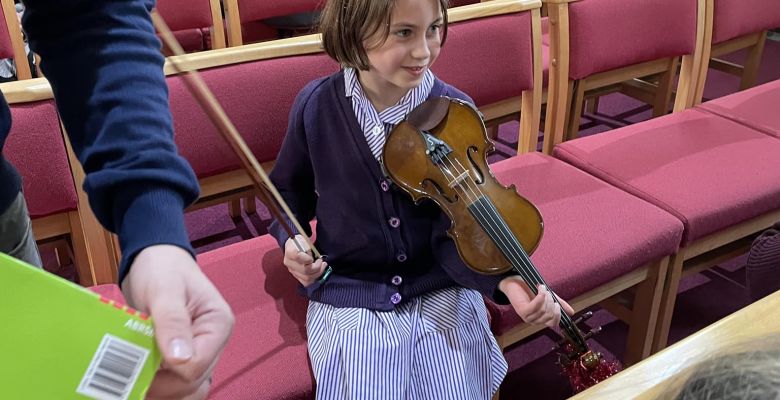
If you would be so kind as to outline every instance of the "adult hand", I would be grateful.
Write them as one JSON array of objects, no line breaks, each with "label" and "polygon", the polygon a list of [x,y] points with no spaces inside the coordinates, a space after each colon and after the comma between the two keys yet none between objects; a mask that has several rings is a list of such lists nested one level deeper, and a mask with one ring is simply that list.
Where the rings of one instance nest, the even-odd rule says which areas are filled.
[{"label": "adult hand", "polygon": [[524,280],[516,276],[504,278],[499,284],[499,288],[508,298],[513,307],[520,317],[527,323],[539,324],[543,324],[551,328],[557,327],[561,318],[560,311],[562,306],[567,315],[572,315],[574,312],[571,306],[565,301],[556,296],[561,307],[558,306],[553,299],[554,294],[543,285],[537,286],[538,292],[536,296],[533,295]]},{"label": "adult hand", "polygon": [[167,245],[155,245],[146,248],[137,255],[122,286],[124,294],[130,305],[153,316],[156,341],[163,355],[162,366],[157,373],[147,394],[148,399],[205,399],[209,389],[211,373],[232,330],[234,318],[228,305],[217,290],[202,272],[190,254],[177,246]]}]

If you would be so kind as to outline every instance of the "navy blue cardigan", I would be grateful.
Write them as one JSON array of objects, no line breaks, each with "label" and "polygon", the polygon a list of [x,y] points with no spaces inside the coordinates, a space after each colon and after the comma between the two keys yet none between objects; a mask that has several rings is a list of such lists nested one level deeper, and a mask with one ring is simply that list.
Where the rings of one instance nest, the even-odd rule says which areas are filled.
[{"label": "navy blue cardigan", "polygon": [[[309,299],[342,307],[359,307],[380,310],[389,310],[409,299],[434,290],[455,286],[473,288],[501,303],[508,302],[496,285],[505,276],[491,276],[479,274],[468,269],[459,257],[453,241],[446,234],[451,220],[430,200],[415,206],[410,196],[391,184],[371,152],[345,92],[343,72],[314,81],[305,87],[297,97],[291,111],[288,132],[270,177],[297,218],[308,228],[307,222],[317,217],[316,245],[334,270],[333,274],[324,284],[316,283],[302,290]],[[471,101],[467,95],[437,79],[429,97],[449,96]],[[278,223],[273,223],[269,230],[283,248],[288,236]]]}]

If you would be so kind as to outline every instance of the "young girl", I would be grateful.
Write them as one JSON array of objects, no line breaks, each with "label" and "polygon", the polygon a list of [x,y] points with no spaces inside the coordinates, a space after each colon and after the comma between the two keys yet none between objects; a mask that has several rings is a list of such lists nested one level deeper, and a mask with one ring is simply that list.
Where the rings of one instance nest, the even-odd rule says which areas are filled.
[{"label": "young girl", "polygon": [[[310,299],[307,320],[310,356],[320,399],[489,399],[498,388],[507,370],[507,364],[489,329],[482,293],[499,303],[511,302],[524,321],[556,326],[561,315],[550,292],[542,287],[535,298],[518,276],[485,276],[469,270],[459,257],[453,241],[446,234],[451,220],[431,201],[416,205],[383,174],[380,161],[385,136],[406,114],[428,98],[446,96],[471,101],[467,95],[437,79],[430,70],[446,37],[446,0],[328,0],[320,21],[325,51],[344,67],[339,73],[309,83],[298,96],[291,111],[288,132],[271,177],[297,218],[308,228],[307,222],[317,218],[316,245],[327,257],[327,262],[300,251],[277,223],[270,229],[285,250],[284,262]],[[323,282],[318,279],[327,263],[333,268],[333,274]]]}]

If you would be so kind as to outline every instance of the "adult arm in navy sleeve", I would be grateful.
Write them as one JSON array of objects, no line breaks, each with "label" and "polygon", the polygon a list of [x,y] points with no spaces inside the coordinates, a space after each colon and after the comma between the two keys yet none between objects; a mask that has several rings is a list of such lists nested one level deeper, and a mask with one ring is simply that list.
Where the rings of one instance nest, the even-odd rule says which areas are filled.
[{"label": "adult arm in navy sleeve", "polygon": [[86,173],[85,189],[95,215],[106,228],[118,234],[123,254],[120,275],[125,296],[132,305],[151,314],[155,322],[155,335],[164,357],[163,367],[156,376],[149,393],[152,398],[206,398],[210,374],[232,328],[233,318],[227,303],[196,265],[184,224],[183,209],[198,197],[198,185],[191,168],[176,152],[159,44],[148,16],[154,2],[139,0],[25,0],[26,9],[23,21],[33,51],[42,57],[41,69],[52,85],[58,108],[76,154]]}]

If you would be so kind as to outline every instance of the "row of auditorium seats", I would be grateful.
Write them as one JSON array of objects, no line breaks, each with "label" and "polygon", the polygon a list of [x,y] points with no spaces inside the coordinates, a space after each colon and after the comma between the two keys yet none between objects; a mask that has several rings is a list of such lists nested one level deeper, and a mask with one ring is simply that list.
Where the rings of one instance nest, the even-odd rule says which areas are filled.
[{"label": "row of auditorium seats", "polygon": [[[551,287],[579,311],[598,303],[630,325],[624,362],[631,364],[664,347],[679,281],[684,274],[699,271],[744,250],[750,237],[780,219],[780,170],[772,167],[780,155],[780,120],[768,107],[780,98],[780,81],[694,107],[687,103],[674,114],[591,137],[563,141],[564,136],[548,129],[543,138],[547,152],[535,151],[543,87],[541,2],[537,0],[497,0],[451,10],[449,39],[433,72],[472,96],[487,119],[501,119],[520,110],[522,131],[518,142],[529,144],[516,156],[492,165],[495,176],[538,206],[545,220],[545,236],[532,258]],[[215,372],[212,398],[312,398],[313,382],[306,352],[305,323],[306,301],[297,295],[296,282],[288,275],[275,241],[267,235],[201,254],[199,263],[229,301],[237,317],[234,333]],[[15,131],[40,132],[34,135],[11,132],[6,153],[23,174],[36,236],[42,237],[41,221],[57,215],[51,238],[68,237],[75,247],[84,247],[86,256],[75,256],[82,284],[110,283],[115,276],[112,243],[89,216],[76,166],[68,149],[44,79],[0,85],[12,107]],[[257,157],[265,166],[273,163],[286,130],[288,113],[295,94],[311,79],[337,71],[338,66],[321,52],[318,36],[311,35],[198,54],[180,59],[186,69],[198,67]],[[251,194],[251,183],[234,156],[168,65],[168,82],[177,144],[200,178],[203,195],[196,208]],[[523,324],[509,307],[488,303],[495,335],[504,348],[540,329]],[[567,75],[551,70],[550,87],[566,87]],[[686,90],[693,94],[697,79],[692,67]],[[548,96],[547,124],[558,103]],[[701,46],[696,46],[690,60],[700,57]],[[483,79],[488,68],[491,80]],[[89,261],[111,259],[102,264]]]}]

